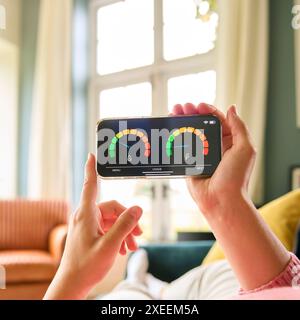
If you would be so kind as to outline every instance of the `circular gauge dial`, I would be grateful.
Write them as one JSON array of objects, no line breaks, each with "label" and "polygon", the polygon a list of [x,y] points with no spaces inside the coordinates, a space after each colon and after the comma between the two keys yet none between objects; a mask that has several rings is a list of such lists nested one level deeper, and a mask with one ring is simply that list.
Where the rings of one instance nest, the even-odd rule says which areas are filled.
[{"label": "circular gauge dial", "polygon": [[128,161],[131,162],[132,158],[132,154],[131,156],[130,151],[131,146],[132,146],[137,143],[137,139],[133,140],[128,140],[128,136],[132,135],[137,137],[143,142],[144,146],[144,150],[143,152],[145,157],[150,157],[151,151],[151,146],[149,142],[148,137],[143,132],[136,129],[127,129],[122,131],[118,132],[112,140],[109,146],[109,157],[111,158],[115,158],[117,154],[117,145],[120,144],[124,147],[127,148]]},{"label": "circular gauge dial", "polygon": [[[169,137],[166,144],[166,153],[168,157],[171,157],[174,153],[175,143],[175,139],[182,134],[187,134],[189,133],[195,135],[197,139],[200,139],[204,148],[201,151],[205,157],[209,154],[209,143],[206,136],[205,135],[202,130],[197,129],[193,127],[181,127],[173,132]],[[183,148],[188,147],[183,144],[180,146],[176,146]]]}]

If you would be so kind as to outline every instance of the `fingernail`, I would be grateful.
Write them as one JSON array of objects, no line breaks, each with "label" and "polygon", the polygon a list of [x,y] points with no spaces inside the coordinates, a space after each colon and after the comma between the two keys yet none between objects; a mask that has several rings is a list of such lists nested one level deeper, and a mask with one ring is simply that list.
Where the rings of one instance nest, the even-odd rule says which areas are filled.
[{"label": "fingernail", "polygon": [[138,220],[140,217],[142,213],[142,211],[140,207],[134,206],[136,207],[132,207],[129,211],[129,213],[134,219]]},{"label": "fingernail", "polygon": [[207,105],[214,111],[216,111],[218,109],[214,106],[209,104]]},{"label": "fingernail", "polygon": [[236,105],[232,105],[232,108],[231,106],[233,114],[236,115],[237,115],[237,106]]},{"label": "fingernail", "polygon": [[92,153],[88,153],[88,155],[86,163],[88,163],[91,159],[93,156],[93,154]]}]

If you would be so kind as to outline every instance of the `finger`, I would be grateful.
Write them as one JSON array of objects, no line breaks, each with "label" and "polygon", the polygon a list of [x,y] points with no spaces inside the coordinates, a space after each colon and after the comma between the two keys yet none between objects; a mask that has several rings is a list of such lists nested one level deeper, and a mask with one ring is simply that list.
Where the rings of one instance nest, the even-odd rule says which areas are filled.
[{"label": "finger", "polygon": [[176,104],[173,108],[172,112],[175,116],[178,115],[183,115],[184,113],[183,108],[181,104]]},{"label": "finger", "polygon": [[[105,233],[109,231],[112,226],[114,225],[117,220],[117,217],[116,219],[110,220],[108,221],[107,219],[104,223],[103,229]],[[140,226],[139,225],[138,223],[137,226],[133,229],[132,234],[132,235],[136,236],[140,236],[143,232]]]},{"label": "finger", "polygon": [[125,243],[126,241],[127,248],[131,251],[136,251],[138,248],[138,246],[135,240],[133,235],[131,234],[129,234],[126,238]]},{"label": "finger", "polygon": [[223,137],[225,137],[231,135],[231,131],[228,124],[227,120],[223,112],[219,111],[217,108],[211,105],[204,103],[200,103],[197,107],[198,114],[204,115],[206,114],[210,114],[215,116],[221,121],[222,127],[222,133]]},{"label": "finger", "polygon": [[107,247],[107,249],[112,250],[119,251],[120,247],[122,243],[126,238],[133,230],[136,226],[142,214],[142,209],[136,206],[130,208],[123,212],[121,216],[117,220],[110,230],[108,231],[102,239],[105,243],[101,244]]},{"label": "finger", "polygon": [[139,224],[137,224],[137,226],[133,229],[132,234],[135,236],[139,236],[143,234],[143,230],[141,228]]},{"label": "finger", "polygon": [[[110,201],[104,202],[98,204],[98,208],[100,209],[103,221],[105,231],[107,231],[110,229],[117,219],[127,208],[118,202],[114,200]],[[139,224],[134,228],[133,233],[136,237],[137,236],[141,235],[143,232]]]},{"label": "finger", "polygon": [[97,177],[95,168],[95,164],[96,160],[94,155],[90,153],[88,157],[88,159],[85,166],[85,179],[81,195],[81,204],[93,204],[96,202],[97,194]]},{"label": "finger", "polygon": [[115,200],[110,200],[112,201],[103,202],[98,204],[98,208],[100,209],[102,216],[104,220],[114,220],[120,216],[127,208]]},{"label": "finger", "polygon": [[198,114],[198,112],[194,104],[190,103],[186,103],[183,107],[183,111],[185,115],[189,115]]},{"label": "finger", "polygon": [[245,124],[237,114],[237,111],[235,106],[231,106],[228,111],[227,114],[228,123],[230,127],[232,134],[232,139],[233,145],[243,145],[246,143],[251,144],[250,137],[248,130]]},{"label": "finger", "polygon": [[123,241],[120,248],[119,253],[122,255],[126,255],[127,251],[126,248],[125,241]]}]

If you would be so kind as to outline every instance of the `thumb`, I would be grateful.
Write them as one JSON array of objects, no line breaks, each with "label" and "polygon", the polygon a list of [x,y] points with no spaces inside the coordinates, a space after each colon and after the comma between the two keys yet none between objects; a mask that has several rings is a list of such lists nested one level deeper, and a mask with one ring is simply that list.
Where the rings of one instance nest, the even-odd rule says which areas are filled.
[{"label": "thumb", "polygon": [[232,141],[233,145],[241,145],[246,143],[250,144],[250,138],[248,130],[245,124],[238,115],[237,113],[236,106],[232,105],[229,109],[227,113],[227,121],[231,131],[232,137]]},{"label": "thumb", "polygon": [[81,195],[81,204],[86,204],[93,203],[93,205],[96,201],[97,195],[97,176],[95,166],[95,157],[94,155],[90,153],[88,157],[88,159],[85,166],[85,179]]},{"label": "thumb", "polygon": [[133,230],[137,226],[138,222],[142,215],[142,210],[139,206],[134,206],[124,211],[119,217],[111,228],[105,235],[102,239],[109,248],[110,250],[114,250],[118,251],[122,243],[125,239]]}]

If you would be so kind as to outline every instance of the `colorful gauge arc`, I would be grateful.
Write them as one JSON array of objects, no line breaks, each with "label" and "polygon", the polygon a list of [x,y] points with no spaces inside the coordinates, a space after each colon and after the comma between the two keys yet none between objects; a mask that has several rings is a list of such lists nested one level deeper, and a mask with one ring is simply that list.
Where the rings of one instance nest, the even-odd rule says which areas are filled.
[{"label": "colorful gauge arc", "polygon": [[206,157],[208,155],[209,151],[209,143],[205,135],[201,131],[201,130],[191,127],[182,127],[176,130],[170,135],[166,144],[166,152],[168,157],[171,157],[173,153],[173,145],[176,137],[180,135],[180,134],[189,133],[195,134],[201,140],[203,144],[203,153]]},{"label": "colorful gauge arc", "polygon": [[109,146],[109,157],[111,158],[115,158],[116,156],[116,146],[120,139],[124,136],[131,135],[129,134],[134,135],[138,137],[143,141],[145,148],[144,156],[147,157],[149,157],[151,153],[151,146],[148,140],[148,137],[143,132],[136,129],[128,129],[118,132],[112,140]]}]

